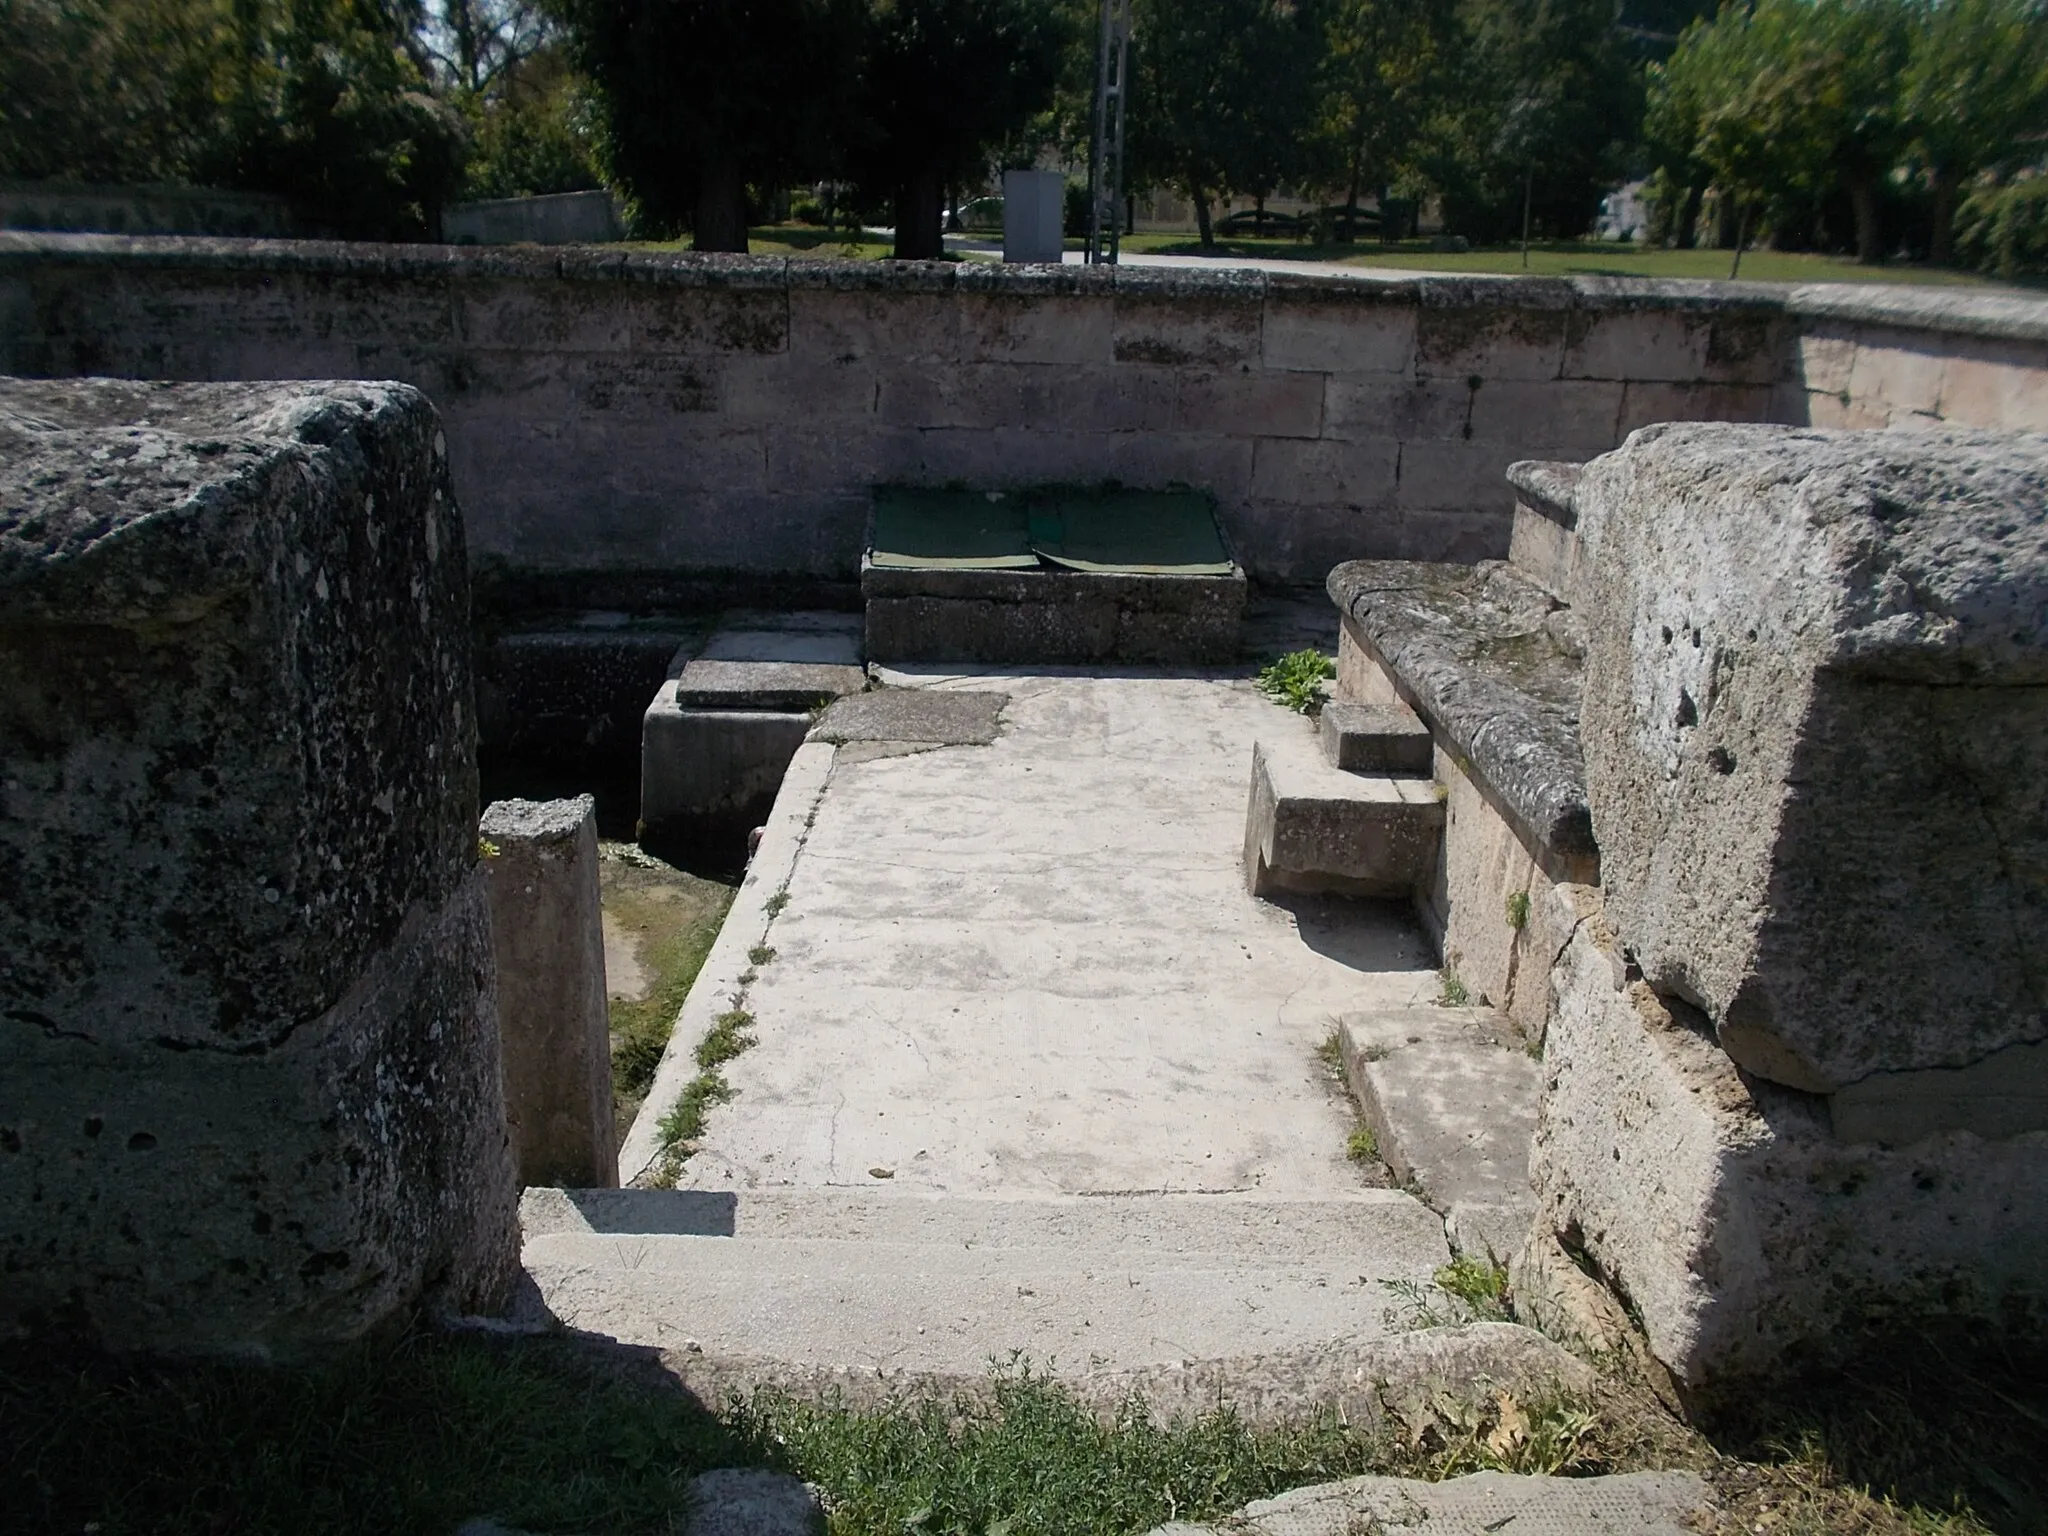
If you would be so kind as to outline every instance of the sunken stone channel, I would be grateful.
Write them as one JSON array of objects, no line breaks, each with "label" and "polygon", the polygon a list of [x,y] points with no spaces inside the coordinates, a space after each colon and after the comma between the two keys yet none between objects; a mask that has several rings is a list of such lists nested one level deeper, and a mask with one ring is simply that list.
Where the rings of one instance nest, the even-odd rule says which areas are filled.
[{"label": "sunken stone channel", "polygon": [[501,1303],[516,1266],[515,1193],[505,1127],[488,916],[479,872],[465,545],[435,411],[413,388],[392,384],[158,385],[0,381],[0,932],[0,1304],[11,1322],[68,1326],[120,1350],[288,1355],[354,1336],[420,1300],[468,1313]]}]

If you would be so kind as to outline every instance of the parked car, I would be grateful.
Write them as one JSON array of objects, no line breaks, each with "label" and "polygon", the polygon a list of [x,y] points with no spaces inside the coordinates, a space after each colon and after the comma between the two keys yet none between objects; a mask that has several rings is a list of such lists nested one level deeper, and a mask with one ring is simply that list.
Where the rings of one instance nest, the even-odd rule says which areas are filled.
[{"label": "parked car", "polygon": [[1217,234],[1227,236],[1263,235],[1270,237],[1298,237],[1308,232],[1309,221],[1302,217],[1270,210],[1261,215],[1255,210],[1239,210],[1217,221],[1213,227]]}]

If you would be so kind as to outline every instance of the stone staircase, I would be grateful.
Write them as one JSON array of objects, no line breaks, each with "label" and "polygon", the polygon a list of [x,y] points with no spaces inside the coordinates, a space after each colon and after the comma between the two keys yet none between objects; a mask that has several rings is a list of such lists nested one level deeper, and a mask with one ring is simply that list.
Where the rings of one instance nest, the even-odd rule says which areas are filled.
[{"label": "stone staircase", "polygon": [[1405,706],[1331,702],[1313,728],[1278,728],[1261,737],[1255,748],[1243,855],[1247,888],[1262,899],[1284,891],[1407,899],[1437,865],[1445,820],[1443,794],[1431,776],[1432,741],[1427,727]]}]

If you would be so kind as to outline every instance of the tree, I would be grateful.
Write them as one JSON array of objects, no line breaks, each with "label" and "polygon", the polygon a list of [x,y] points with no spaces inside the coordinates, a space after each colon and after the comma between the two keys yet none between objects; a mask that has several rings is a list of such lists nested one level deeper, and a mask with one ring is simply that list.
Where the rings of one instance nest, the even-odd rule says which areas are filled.
[{"label": "tree", "polygon": [[1138,0],[1134,6],[1133,89],[1128,152],[1139,179],[1180,186],[1195,209],[1203,247],[1214,248],[1210,204],[1213,194],[1233,188],[1263,194],[1286,169],[1296,168],[1309,129],[1311,53],[1316,41],[1314,10],[1289,0]]},{"label": "tree", "polygon": [[217,94],[225,88],[228,36],[225,10],[206,0],[0,0],[0,177],[25,180],[64,179],[106,183],[177,181],[187,179],[219,128]]},{"label": "tree", "polygon": [[1950,259],[1955,211],[1962,189],[1980,171],[2006,168],[2040,149],[2039,137],[2048,121],[2048,11],[2036,0],[1920,0],[1910,51],[1900,82],[1903,114],[1931,182],[1934,204],[1930,256],[1938,265]]},{"label": "tree", "polygon": [[885,197],[893,204],[897,259],[934,259],[943,255],[942,212],[947,186],[982,172],[985,153],[1051,105],[1069,33],[1062,12],[1048,0],[871,0],[853,155],[855,181],[873,198]]},{"label": "tree", "polygon": [[1616,23],[1612,0],[1463,0],[1457,16],[1464,42],[1457,63],[1460,97],[1437,116],[1426,159],[1431,178],[1442,189],[1451,226],[1482,240],[1498,240],[1517,230],[1527,204],[1538,227],[1551,237],[1576,237],[1592,226],[1602,194],[1620,169],[1625,147],[1636,137],[1642,108],[1640,78]]},{"label": "tree", "polygon": [[554,0],[572,61],[592,83],[603,127],[601,152],[612,177],[629,194],[641,225],[654,234],[690,229],[693,249],[744,252],[747,247],[748,184],[774,184],[827,172],[838,153],[834,131],[843,129],[859,39],[859,0]]},{"label": "tree", "polygon": [[1326,21],[1326,50],[1320,77],[1316,132],[1328,180],[1345,189],[1345,216],[1340,227],[1342,240],[1350,240],[1362,190],[1371,189],[1383,207],[1391,182],[1406,163],[1428,117],[1438,107],[1453,40],[1448,9],[1430,0],[1337,0]]}]

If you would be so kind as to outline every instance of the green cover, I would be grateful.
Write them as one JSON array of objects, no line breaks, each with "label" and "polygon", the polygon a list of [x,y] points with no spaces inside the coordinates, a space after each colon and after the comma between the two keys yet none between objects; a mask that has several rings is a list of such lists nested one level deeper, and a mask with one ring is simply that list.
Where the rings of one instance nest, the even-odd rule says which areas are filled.
[{"label": "green cover", "polygon": [[1234,567],[1218,531],[1209,498],[1195,491],[1046,492],[1032,501],[1030,523],[1030,547],[1047,560],[1080,572],[1230,576]]},{"label": "green cover", "polygon": [[1037,569],[1040,563],[1030,546],[1028,512],[1021,496],[996,492],[883,488],[874,493],[872,565],[889,568],[986,570]]},{"label": "green cover", "polygon": [[874,494],[873,542],[869,557],[875,567],[906,569],[1006,570],[1037,569],[1043,560],[1072,570],[1095,573],[1229,576],[1235,569],[1217,528],[1210,497],[1197,491],[1086,490],[1054,487],[1011,493],[881,487]]}]

